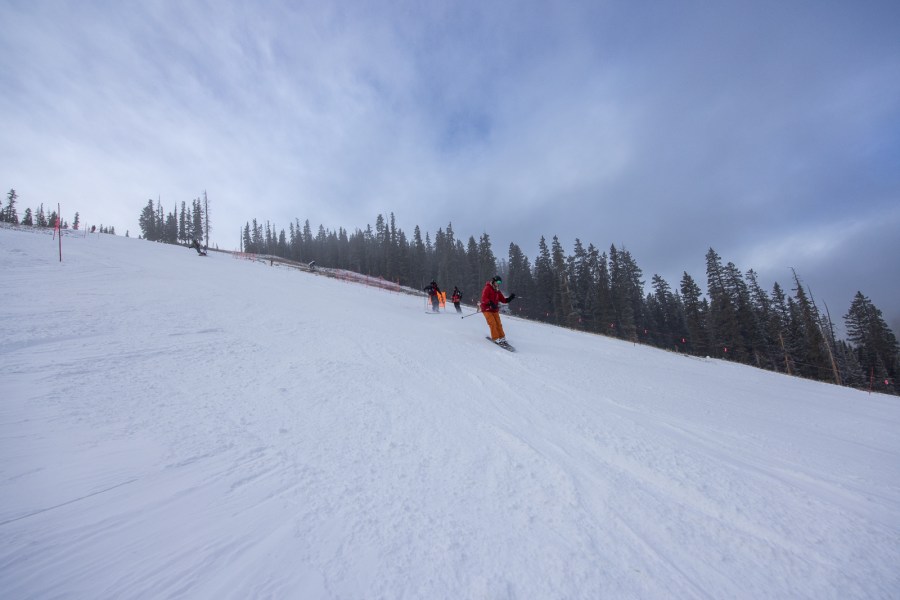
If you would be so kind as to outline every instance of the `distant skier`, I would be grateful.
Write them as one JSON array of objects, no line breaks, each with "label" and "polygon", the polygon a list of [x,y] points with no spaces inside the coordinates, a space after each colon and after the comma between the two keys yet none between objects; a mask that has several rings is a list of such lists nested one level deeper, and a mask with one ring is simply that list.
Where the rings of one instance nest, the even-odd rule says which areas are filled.
[{"label": "distant skier", "polygon": [[516,295],[513,293],[508,298],[503,295],[499,288],[502,278],[497,274],[486,284],[483,290],[481,299],[480,308],[489,326],[491,335],[490,336],[491,340],[500,345],[504,346],[508,345],[506,340],[499,313],[499,307],[500,303],[508,303],[515,299]]},{"label": "distant skier", "polygon": [[432,308],[433,312],[438,313],[439,311],[440,298],[439,295],[441,291],[437,284],[435,280],[432,280],[430,284],[422,289],[431,297]]},{"label": "distant skier", "polygon": [[455,285],[453,292],[451,296],[451,300],[458,314],[463,312],[460,305],[462,295],[462,291],[459,290]]},{"label": "distant skier", "polygon": [[191,247],[195,249],[200,256],[206,256],[207,254],[206,250],[202,248],[201,247],[199,241],[193,238],[192,242]]}]

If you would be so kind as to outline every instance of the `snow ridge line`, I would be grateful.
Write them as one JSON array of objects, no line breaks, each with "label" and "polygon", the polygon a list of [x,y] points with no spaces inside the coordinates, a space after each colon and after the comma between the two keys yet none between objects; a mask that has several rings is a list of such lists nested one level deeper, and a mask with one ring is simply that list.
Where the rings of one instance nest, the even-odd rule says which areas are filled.
[{"label": "snow ridge line", "polygon": [[53,510],[82,500],[101,494],[137,481],[139,478],[136,477],[131,479],[101,490],[82,496],[73,499],[53,506],[36,510],[21,516],[6,520],[7,521],[0,522],[0,527],[39,514]]}]

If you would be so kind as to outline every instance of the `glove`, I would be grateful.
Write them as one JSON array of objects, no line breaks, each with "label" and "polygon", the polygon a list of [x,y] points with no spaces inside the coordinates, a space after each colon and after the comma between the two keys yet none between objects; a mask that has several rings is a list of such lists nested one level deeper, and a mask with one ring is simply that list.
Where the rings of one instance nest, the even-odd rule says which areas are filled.
[{"label": "glove", "polygon": [[516,298],[516,294],[514,293],[508,297],[507,302],[511,302]]},{"label": "glove", "polygon": [[498,309],[498,305],[497,304],[493,302],[489,302],[488,307],[489,305],[489,309],[493,311]]}]

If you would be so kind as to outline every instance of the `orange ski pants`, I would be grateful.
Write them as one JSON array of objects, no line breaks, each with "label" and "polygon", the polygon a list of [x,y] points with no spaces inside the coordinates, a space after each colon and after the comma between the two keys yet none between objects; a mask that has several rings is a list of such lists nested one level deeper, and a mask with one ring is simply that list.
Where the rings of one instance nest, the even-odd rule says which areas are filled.
[{"label": "orange ski pants", "polygon": [[482,312],[489,326],[492,340],[495,340],[506,337],[502,326],[499,312]]}]

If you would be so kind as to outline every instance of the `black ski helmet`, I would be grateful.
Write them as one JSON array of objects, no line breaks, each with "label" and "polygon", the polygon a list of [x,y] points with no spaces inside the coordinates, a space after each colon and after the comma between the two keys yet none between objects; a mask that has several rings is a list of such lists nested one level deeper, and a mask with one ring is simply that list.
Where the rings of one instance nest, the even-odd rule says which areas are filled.
[{"label": "black ski helmet", "polygon": [[502,279],[499,275],[495,275],[491,280],[492,283],[502,283]]}]

